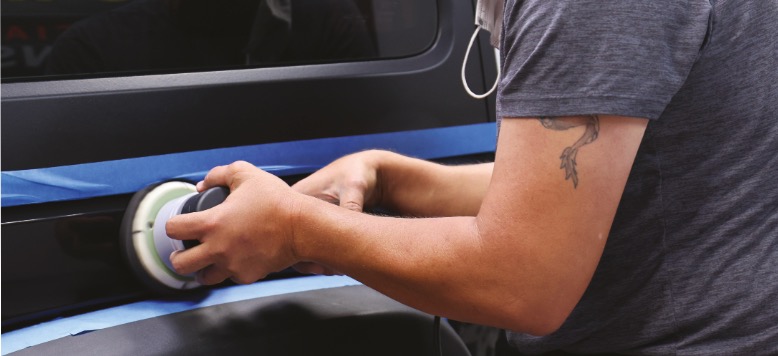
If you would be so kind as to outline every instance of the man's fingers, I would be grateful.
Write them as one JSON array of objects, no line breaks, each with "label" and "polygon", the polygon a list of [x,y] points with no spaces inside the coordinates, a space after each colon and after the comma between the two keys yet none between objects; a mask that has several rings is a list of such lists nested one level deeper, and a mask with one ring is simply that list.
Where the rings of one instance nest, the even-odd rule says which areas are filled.
[{"label": "man's fingers", "polygon": [[341,193],[339,202],[339,206],[343,207],[350,210],[358,212],[363,212],[364,198],[363,192],[354,189],[350,189],[342,192]]},{"label": "man's fingers", "polygon": [[199,245],[182,251],[175,251],[171,254],[170,259],[172,265],[176,272],[182,275],[193,273],[205,268],[213,264],[212,256],[207,253],[206,245]]},{"label": "man's fingers", "polygon": [[179,240],[195,240],[201,238],[205,230],[206,220],[201,212],[193,212],[195,213],[177,215],[169,219],[166,223],[166,232],[169,237]]},{"label": "man's fingers", "polygon": [[237,161],[225,166],[219,166],[212,169],[206,176],[203,181],[197,184],[198,191],[202,191],[213,187],[222,186],[230,188],[230,190],[234,190],[240,182],[237,178],[241,176],[239,173],[257,169],[254,165],[244,161]]},{"label": "man's fingers", "polygon": [[197,281],[204,285],[211,285],[220,283],[230,277],[230,273],[222,269],[215,265],[211,265],[204,268],[197,273]]},{"label": "man's fingers", "polygon": [[226,166],[218,166],[211,169],[206,175],[203,180],[197,183],[196,186],[197,190],[201,192],[206,190],[212,187],[219,186],[228,186],[221,181],[226,180],[227,170]]}]

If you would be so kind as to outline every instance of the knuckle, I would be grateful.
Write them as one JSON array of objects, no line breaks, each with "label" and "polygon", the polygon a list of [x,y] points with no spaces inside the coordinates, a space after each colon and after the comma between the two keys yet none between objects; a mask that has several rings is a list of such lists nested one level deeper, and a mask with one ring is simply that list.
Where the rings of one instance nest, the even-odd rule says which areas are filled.
[{"label": "knuckle", "polygon": [[211,272],[210,274],[208,270],[203,270],[198,273],[198,278],[201,283],[207,285],[213,284],[213,277]]},{"label": "knuckle", "polygon": [[338,205],[339,203],[339,199],[337,195],[329,192],[325,192],[320,194],[316,195],[317,198],[321,200],[325,201],[329,203]]},{"label": "knuckle", "polygon": [[206,236],[215,231],[218,231],[220,228],[222,219],[219,217],[218,212],[214,210],[205,214],[202,214],[202,229]]},{"label": "knuckle", "polygon": [[207,261],[210,261],[215,263],[219,263],[224,261],[226,253],[224,249],[221,244],[209,243],[204,243],[197,248],[202,248],[202,258]]},{"label": "knuckle", "polygon": [[226,265],[224,269],[225,269],[226,273],[234,278],[238,278],[238,277],[243,275],[244,271],[238,266],[232,263]]},{"label": "knuckle", "polygon": [[354,201],[347,201],[343,203],[342,206],[343,207],[349,210],[356,211],[362,211],[362,206],[358,203]]},{"label": "knuckle", "polygon": [[212,270],[205,270],[202,274],[201,278],[203,283],[209,285],[215,284],[219,283],[225,279],[225,277],[220,275],[214,271]]},{"label": "knuckle", "polygon": [[209,258],[214,261],[221,262],[226,260],[227,258],[227,252],[225,248],[224,248],[219,244],[213,246],[209,249],[207,253]]},{"label": "knuckle", "polygon": [[353,179],[348,179],[345,184],[346,188],[352,190],[363,191],[367,189],[367,184],[364,180],[355,178],[351,178]]},{"label": "knuckle", "polygon": [[233,173],[241,171],[249,168],[254,166],[246,161],[242,160],[241,160],[233,162],[229,166],[228,164],[228,169]]},{"label": "knuckle", "polygon": [[171,258],[171,264],[173,268],[176,272],[184,274],[186,266],[181,262],[180,258]]},{"label": "knuckle", "polygon": [[253,283],[253,280],[250,278],[246,276],[242,275],[235,275],[231,278],[235,283],[242,284],[248,284]]}]

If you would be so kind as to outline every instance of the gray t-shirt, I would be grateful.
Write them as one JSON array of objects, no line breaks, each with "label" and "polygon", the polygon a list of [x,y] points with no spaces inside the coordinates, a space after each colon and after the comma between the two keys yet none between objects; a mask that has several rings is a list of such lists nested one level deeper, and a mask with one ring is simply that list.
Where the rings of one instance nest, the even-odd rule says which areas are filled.
[{"label": "gray t-shirt", "polygon": [[509,332],[508,342],[526,354],[560,350],[572,352],[678,355],[745,355],[778,354],[778,0],[644,0],[510,1],[506,3],[502,39],[503,74],[498,95],[499,117],[526,117],[593,114],[609,114],[651,118],[631,173],[600,264],[585,295],[560,330],[544,338]]}]

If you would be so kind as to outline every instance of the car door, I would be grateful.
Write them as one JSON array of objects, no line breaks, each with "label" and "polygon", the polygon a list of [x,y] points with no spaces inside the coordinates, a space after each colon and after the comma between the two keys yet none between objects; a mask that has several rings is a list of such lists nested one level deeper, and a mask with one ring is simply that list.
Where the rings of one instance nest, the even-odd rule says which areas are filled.
[{"label": "car door", "polygon": [[[456,0],[307,0],[273,1],[244,0],[225,3],[195,0],[152,0],[118,1],[3,1],[2,88],[2,303],[3,343],[37,323],[155,299],[137,280],[119,255],[118,228],[132,194],[149,185],[170,180],[199,181],[210,167],[240,159],[248,161],[292,183],[343,154],[370,148],[388,149],[426,159],[459,162],[491,159],[494,147],[494,99],[474,100],[463,91],[461,66],[473,27],[473,2]],[[463,74],[473,89],[484,91],[495,78],[495,56],[485,37],[480,37],[473,49]],[[291,271],[268,278],[279,280],[300,278]],[[336,288],[359,287],[357,282],[338,280]],[[374,301],[377,310],[386,301]]]}]

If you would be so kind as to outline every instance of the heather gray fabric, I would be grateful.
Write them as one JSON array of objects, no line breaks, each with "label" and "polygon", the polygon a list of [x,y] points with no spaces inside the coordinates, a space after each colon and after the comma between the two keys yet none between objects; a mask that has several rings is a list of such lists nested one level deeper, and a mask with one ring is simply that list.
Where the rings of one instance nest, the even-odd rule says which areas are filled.
[{"label": "heather gray fabric", "polygon": [[503,74],[498,95],[499,117],[527,117],[586,114],[611,114],[651,118],[622,200],[601,261],[590,285],[576,309],[559,331],[544,338],[512,333],[507,336],[512,345],[526,353],[541,353],[553,350],[669,355],[778,355],[778,0],[701,0],[578,0],[562,1],[528,0],[507,2],[502,37]]}]

